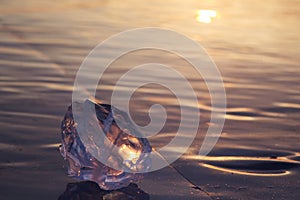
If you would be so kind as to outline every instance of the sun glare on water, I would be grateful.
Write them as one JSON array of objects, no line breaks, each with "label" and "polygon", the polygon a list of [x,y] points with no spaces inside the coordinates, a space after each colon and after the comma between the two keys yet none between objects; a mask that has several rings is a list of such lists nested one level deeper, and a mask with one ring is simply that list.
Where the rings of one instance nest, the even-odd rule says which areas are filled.
[{"label": "sun glare on water", "polygon": [[213,17],[214,19],[217,15],[217,12],[214,10],[198,10],[197,15],[197,21],[203,23],[211,23],[212,19]]}]

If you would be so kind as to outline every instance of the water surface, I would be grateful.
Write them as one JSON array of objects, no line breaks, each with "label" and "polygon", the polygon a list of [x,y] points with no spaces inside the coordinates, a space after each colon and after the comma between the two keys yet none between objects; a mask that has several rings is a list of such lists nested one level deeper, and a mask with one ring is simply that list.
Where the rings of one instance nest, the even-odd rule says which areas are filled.
[{"label": "water surface", "polygon": [[[113,63],[100,82],[96,97],[106,103],[109,102],[112,89],[119,77],[132,66],[155,60],[172,66],[183,73],[197,90],[199,105],[201,112],[201,121],[198,135],[189,151],[170,167],[150,174],[139,186],[150,195],[150,199],[180,199],[187,196],[191,199],[272,199],[297,199],[299,195],[300,109],[299,62],[300,43],[299,0],[265,0],[183,1],[144,1],[132,0],[124,2],[111,0],[91,1],[64,0],[59,2],[51,1],[30,1],[2,0],[0,8],[0,64],[1,68],[0,81],[0,119],[1,129],[0,152],[0,199],[56,199],[64,190],[67,183],[72,181],[65,176],[64,163],[59,154],[57,148],[60,141],[60,122],[71,100],[73,82],[77,71],[82,61],[92,48],[108,37],[126,29],[152,26],[171,29],[179,32],[202,44],[217,65],[223,77],[227,95],[227,110],[226,121],[222,135],[209,157],[200,160],[196,155],[209,124],[211,107],[209,94],[202,78],[198,76],[188,63],[176,56],[166,52],[159,52],[151,50],[138,51],[127,55]],[[169,114],[167,124],[159,135],[150,139],[154,147],[159,148],[165,145],[175,136],[180,118],[178,103],[173,93],[158,85],[152,84],[138,89],[132,100],[133,117],[139,125],[145,125],[150,121],[146,113],[152,104],[159,103],[166,107]],[[214,15],[204,13],[199,10],[211,10]],[[155,75],[155,70],[148,73]],[[165,79],[171,78],[166,74]],[[121,48],[117,45],[112,48]]]}]

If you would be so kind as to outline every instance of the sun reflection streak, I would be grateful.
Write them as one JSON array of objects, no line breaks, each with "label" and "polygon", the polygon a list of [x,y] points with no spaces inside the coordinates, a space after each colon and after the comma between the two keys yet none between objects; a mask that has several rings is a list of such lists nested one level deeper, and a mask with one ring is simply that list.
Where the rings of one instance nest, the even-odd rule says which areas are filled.
[{"label": "sun reflection streak", "polygon": [[256,176],[281,176],[290,174],[290,172],[288,171],[283,171],[279,173],[259,173],[253,172],[241,171],[232,169],[222,168],[224,167],[219,167],[212,165],[203,163],[199,164],[202,165],[204,167],[217,170],[230,173],[243,175]]},{"label": "sun reflection streak", "polygon": [[213,17],[214,19],[217,15],[217,12],[214,10],[198,10],[197,15],[197,21],[203,23],[211,23],[212,19]]}]

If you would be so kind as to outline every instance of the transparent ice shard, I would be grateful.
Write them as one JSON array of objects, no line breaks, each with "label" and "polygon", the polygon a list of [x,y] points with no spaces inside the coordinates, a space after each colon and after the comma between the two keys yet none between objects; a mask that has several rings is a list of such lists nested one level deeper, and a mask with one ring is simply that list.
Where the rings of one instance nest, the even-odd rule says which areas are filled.
[{"label": "transparent ice shard", "polygon": [[[114,112],[116,116],[113,117],[112,106],[107,104],[98,104],[88,100],[83,103],[82,107],[90,106],[95,107],[97,120],[105,135],[113,145],[117,147],[118,151],[114,151],[105,146],[101,147],[97,146],[96,148],[99,154],[109,151],[109,156],[107,159],[119,167],[115,169],[104,164],[98,160],[89,152],[90,146],[85,146],[82,141],[76,129],[77,125],[74,120],[72,110],[72,106],[69,106],[61,125],[62,143],[60,147],[60,152],[66,161],[68,170],[68,175],[79,180],[90,180],[96,182],[102,189],[109,190],[113,190],[128,186],[131,182],[135,182],[142,178],[144,174],[138,173],[129,173],[128,170],[121,170],[126,168],[132,170],[131,172],[146,171],[151,167],[151,160],[147,153],[150,153],[152,149],[147,139],[136,137],[130,133],[134,131],[136,136],[137,130],[133,130],[133,126],[126,113],[114,108]],[[122,127],[126,127],[126,130],[121,130],[115,121],[115,117],[118,117],[118,121],[122,120]],[[105,143],[100,144],[105,145]]]}]

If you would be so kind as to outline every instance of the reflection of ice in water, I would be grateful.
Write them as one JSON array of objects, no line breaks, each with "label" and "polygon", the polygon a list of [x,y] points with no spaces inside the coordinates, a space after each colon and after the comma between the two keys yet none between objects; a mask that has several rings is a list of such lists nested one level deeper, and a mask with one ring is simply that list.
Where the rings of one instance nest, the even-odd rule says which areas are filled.
[{"label": "reflection of ice in water", "polygon": [[[128,173],[121,169],[128,169],[133,172],[140,171],[146,171],[150,166],[150,160],[146,153],[151,151],[151,147],[146,139],[142,138],[138,138],[130,135],[131,123],[125,120],[129,118],[122,111],[118,112],[118,117],[121,117],[128,128],[125,132],[118,127],[111,113],[111,106],[102,104],[100,105],[87,100],[82,106],[95,106],[96,113],[100,127],[104,130],[106,136],[118,149],[104,143],[99,147],[98,145],[86,147],[81,140],[76,129],[76,124],[73,119],[72,106],[69,107],[61,126],[62,130],[62,144],[60,148],[61,153],[67,162],[68,168],[68,175],[81,180],[91,180],[97,182],[101,188],[110,190],[128,186],[131,182],[136,181],[142,177],[142,174],[132,173]],[[112,163],[118,170],[109,167],[100,162],[87,151],[88,148],[98,148],[98,154],[103,154],[103,151],[109,149],[107,161]]]}]

